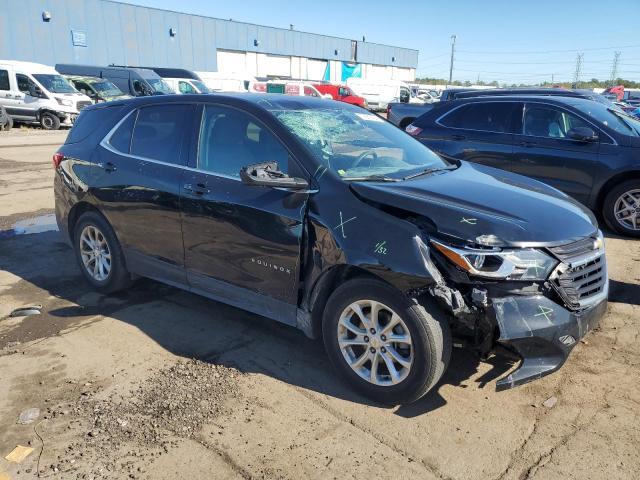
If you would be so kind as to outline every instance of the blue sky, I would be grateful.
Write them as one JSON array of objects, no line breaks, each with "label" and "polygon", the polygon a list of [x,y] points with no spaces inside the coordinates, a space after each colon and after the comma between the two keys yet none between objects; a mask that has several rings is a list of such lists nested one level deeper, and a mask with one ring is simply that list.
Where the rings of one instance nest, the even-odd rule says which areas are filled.
[{"label": "blue sky", "polygon": [[363,34],[368,41],[419,49],[418,76],[448,77],[450,35],[457,34],[454,79],[475,81],[478,77],[485,81],[495,80],[511,83],[535,83],[546,80],[567,81],[573,78],[578,51],[583,53],[582,79],[609,79],[614,52],[621,51],[617,76],[640,82],[640,0],[618,0],[610,2],[563,0],[485,0],[481,1],[463,0],[428,2],[411,2],[364,0],[283,1],[249,0],[234,1],[204,0],[134,0],[130,3],[286,28],[292,23],[299,30],[361,40]]}]

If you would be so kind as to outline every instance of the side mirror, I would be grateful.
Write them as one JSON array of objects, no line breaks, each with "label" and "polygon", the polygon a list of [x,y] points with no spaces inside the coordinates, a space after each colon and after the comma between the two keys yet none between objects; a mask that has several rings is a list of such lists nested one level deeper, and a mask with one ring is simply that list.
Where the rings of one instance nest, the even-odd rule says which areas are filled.
[{"label": "side mirror", "polygon": [[587,127],[576,127],[569,130],[567,134],[567,138],[579,142],[594,142],[598,141],[598,136],[596,132],[592,129]]},{"label": "side mirror", "polygon": [[296,190],[308,189],[309,185],[307,181],[301,178],[290,177],[278,170],[277,162],[266,162],[264,163],[254,164],[243,167],[240,171],[240,176],[243,183],[250,186],[263,186],[285,188]]},{"label": "side mirror", "polygon": [[36,85],[31,85],[29,88],[29,95],[36,98],[44,98],[44,95],[41,89],[41,88]]}]

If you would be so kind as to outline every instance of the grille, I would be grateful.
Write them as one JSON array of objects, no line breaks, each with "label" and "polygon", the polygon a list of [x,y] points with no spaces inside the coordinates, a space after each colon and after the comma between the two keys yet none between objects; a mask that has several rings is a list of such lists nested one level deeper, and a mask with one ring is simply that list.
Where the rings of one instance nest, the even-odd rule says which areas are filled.
[{"label": "grille", "polygon": [[558,276],[555,281],[558,290],[560,294],[570,307],[576,309],[585,307],[589,305],[591,300],[595,297],[604,292],[607,280],[606,265],[605,257],[601,256],[580,266],[571,268]]},{"label": "grille", "polygon": [[92,105],[92,102],[88,101],[78,101],[76,105],[77,110],[80,111],[84,108],[90,105]]}]

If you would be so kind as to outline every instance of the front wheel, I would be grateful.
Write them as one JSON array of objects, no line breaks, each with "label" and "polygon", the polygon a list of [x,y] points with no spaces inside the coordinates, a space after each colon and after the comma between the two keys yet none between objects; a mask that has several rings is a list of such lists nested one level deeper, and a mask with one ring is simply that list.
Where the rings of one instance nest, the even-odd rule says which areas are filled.
[{"label": "front wheel", "polygon": [[603,204],[603,216],[609,227],[619,234],[633,237],[640,238],[640,179],[634,179],[622,183],[613,188],[607,195]]},{"label": "front wheel", "polygon": [[410,403],[425,395],[440,379],[448,365],[451,352],[451,340],[448,322],[443,313],[432,303],[422,305],[405,297],[391,286],[380,281],[369,279],[353,279],[338,287],[329,299],[323,316],[323,337],[328,356],[335,370],[362,394],[376,401],[387,404]]},{"label": "front wheel", "polygon": [[48,130],[58,130],[60,127],[60,119],[55,115],[49,112],[43,112],[40,117],[40,123],[43,129]]}]

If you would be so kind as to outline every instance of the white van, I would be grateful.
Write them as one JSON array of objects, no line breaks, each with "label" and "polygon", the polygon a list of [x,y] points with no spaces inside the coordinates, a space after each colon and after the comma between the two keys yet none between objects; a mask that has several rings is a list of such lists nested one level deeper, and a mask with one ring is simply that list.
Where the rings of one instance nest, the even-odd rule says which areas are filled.
[{"label": "white van", "polygon": [[247,92],[249,81],[255,81],[255,78],[248,75],[232,73],[211,72],[203,71],[197,71],[196,73],[212,92]]},{"label": "white van", "polygon": [[0,102],[15,121],[27,123],[38,123],[45,129],[54,130],[63,125],[71,126],[81,109],[93,103],[89,97],[79,92],[63,77],[52,67],[35,63],[6,60],[0,60]]},{"label": "white van", "polygon": [[163,80],[172,88],[175,93],[182,94],[194,94],[211,93],[211,90],[201,81],[196,79],[184,78],[171,78],[163,77]]},{"label": "white van", "polygon": [[352,77],[346,80],[347,85],[352,89],[355,94],[366,98],[369,110],[386,110],[388,103],[395,102],[411,103],[411,92],[409,86],[404,82],[397,80],[372,80]]}]

